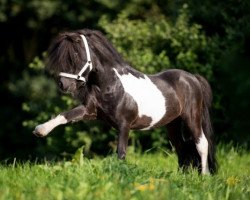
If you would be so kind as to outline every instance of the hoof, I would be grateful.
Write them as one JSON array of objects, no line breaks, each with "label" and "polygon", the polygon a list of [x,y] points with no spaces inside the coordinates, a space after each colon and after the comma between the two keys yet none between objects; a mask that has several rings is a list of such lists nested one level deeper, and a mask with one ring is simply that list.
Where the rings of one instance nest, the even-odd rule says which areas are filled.
[{"label": "hoof", "polygon": [[44,137],[49,133],[45,130],[47,129],[42,125],[38,125],[33,132],[33,134],[37,136],[38,137]]}]

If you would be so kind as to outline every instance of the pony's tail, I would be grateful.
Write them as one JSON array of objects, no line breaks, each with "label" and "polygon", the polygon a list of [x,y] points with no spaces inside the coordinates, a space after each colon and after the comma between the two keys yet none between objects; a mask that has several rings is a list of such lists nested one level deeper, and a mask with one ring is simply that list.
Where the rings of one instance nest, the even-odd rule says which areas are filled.
[{"label": "pony's tail", "polygon": [[212,100],[212,92],[211,88],[209,84],[205,78],[199,75],[195,75],[196,77],[199,81],[202,89],[203,97],[202,125],[203,131],[208,141],[208,160],[209,170],[212,174],[216,172],[217,170],[217,162],[215,156],[215,146],[213,132],[212,126],[210,118],[210,111]]}]

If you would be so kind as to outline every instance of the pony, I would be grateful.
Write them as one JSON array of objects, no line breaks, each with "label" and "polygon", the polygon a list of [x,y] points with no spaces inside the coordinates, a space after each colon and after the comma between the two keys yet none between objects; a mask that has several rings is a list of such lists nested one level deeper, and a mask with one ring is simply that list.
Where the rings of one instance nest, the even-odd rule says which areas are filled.
[{"label": "pony", "polygon": [[33,133],[39,137],[43,137],[49,134],[53,129],[59,125],[82,120],[93,120],[97,119],[102,120],[114,127],[119,132],[118,136],[117,151],[119,159],[125,159],[130,130],[147,130],[159,127],[166,126],[169,139],[177,154],[179,167],[186,170],[189,166],[197,168],[200,173],[205,174],[215,173],[216,169],[215,147],[212,128],[210,118],[210,110],[212,99],[212,91],[210,86],[206,79],[202,76],[178,69],[171,69],[152,75],[146,75],[132,67],[126,62],[113,46],[100,31],[87,29],[71,31],[60,33],[52,42],[48,50],[48,61],[45,68],[54,75],[59,88],[63,92],[71,94],[73,98],[80,100],[81,104],[71,110],[61,113],[56,117],[46,122],[35,127]]}]

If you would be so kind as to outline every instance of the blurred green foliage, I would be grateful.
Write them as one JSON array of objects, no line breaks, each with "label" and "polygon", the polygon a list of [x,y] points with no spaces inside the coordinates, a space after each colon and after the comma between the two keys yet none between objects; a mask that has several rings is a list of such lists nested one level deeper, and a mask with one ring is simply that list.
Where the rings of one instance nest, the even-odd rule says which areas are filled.
[{"label": "blurred green foliage", "polygon": [[[8,1],[4,0],[0,1],[0,24],[2,41],[0,51],[0,73],[2,100],[0,119],[1,123],[0,136],[0,158],[15,157],[41,157],[68,156],[82,145],[86,155],[99,154],[105,154],[115,151],[117,132],[102,122],[81,122],[56,128],[51,135],[46,138],[40,139],[32,135],[32,131],[36,125],[47,120],[63,111],[68,110],[79,104],[70,97],[60,94],[53,79],[44,70],[44,62],[48,45],[55,35],[65,30],[72,30],[84,28],[90,28],[102,30],[117,49],[132,66],[145,73],[152,74],[171,68],[179,68],[205,76],[211,84],[214,92],[213,113],[214,128],[217,140],[226,141],[232,140],[243,145],[248,145],[250,138],[249,133],[248,100],[250,88],[249,69],[249,64],[250,19],[249,14],[250,6],[248,0],[220,2],[205,0],[201,2],[196,0],[181,1],[143,0],[114,1],[102,0],[87,1],[69,0],[40,1],[36,0],[26,1],[22,0]],[[136,149],[143,150],[158,147],[167,147],[167,136],[165,128],[144,133],[131,131],[131,143]]]},{"label": "blurred green foliage", "polygon": [[141,19],[131,19],[123,13],[118,15],[117,19],[110,21],[105,15],[100,19],[99,24],[108,34],[110,39],[124,57],[127,60],[135,67],[142,72],[152,74],[170,68],[180,68],[195,73],[200,73],[207,77],[212,77],[212,68],[210,64],[210,60],[208,59],[200,60],[206,57],[211,51],[210,46],[208,43],[208,39],[202,31],[200,25],[193,23],[189,25],[188,7],[185,3],[184,6],[179,9],[179,14],[174,23],[169,20],[162,13],[157,12],[152,16],[143,20]]}]

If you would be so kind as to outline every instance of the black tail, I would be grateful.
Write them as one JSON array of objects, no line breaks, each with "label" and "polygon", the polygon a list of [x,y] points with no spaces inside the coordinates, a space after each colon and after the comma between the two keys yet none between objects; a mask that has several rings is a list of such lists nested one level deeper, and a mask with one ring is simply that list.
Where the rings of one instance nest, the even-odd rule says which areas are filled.
[{"label": "black tail", "polygon": [[203,131],[208,141],[209,146],[208,153],[208,160],[209,170],[212,174],[216,172],[217,170],[217,162],[215,156],[215,148],[213,132],[212,126],[210,118],[210,111],[212,100],[212,91],[210,86],[206,79],[199,75],[195,75],[196,77],[199,81],[202,88],[203,98],[203,106],[202,125]]}]

